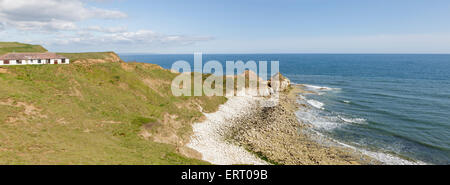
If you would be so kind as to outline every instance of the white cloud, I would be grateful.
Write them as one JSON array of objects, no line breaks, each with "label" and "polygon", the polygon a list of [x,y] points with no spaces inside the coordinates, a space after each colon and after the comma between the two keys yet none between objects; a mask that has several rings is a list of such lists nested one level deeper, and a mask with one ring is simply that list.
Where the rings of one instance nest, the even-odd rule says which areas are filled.
[{"label": "white cloud", "polygon": [[160,33],[145,29],[134,31],[129,31],[126,26],[108,27],[101,25],[89,26],[89,20],[98,19],[118,19],[128,17],[125,13],[119,11],[102,9],[88,5],[86,0],[0,0],[0,31],[5,30],[12,34],[9,39],[16,39],[13,41],[29,42],[35,44],[41,44],[50,49],[59,51],[63,50],[68,51],[105,50],[117,49],[122,50],[133,48],[147,48],[174,47],[190,45],[198,42],[211,40],[211,37],[199,36],[175,35]]},{"label": "white cloud", "polygon": [[[213,40],[213,37],[199,36],[171,35],[169,35],[155,32],[150,30],[138,30],[140,31],[132,32],[128,31],[111,33],[103,34],[93,34],[89,32],[79,32],[75,35],[66,35],[54,38],[47,44],[54,45],[65,45],[69,44],[86,45],[94,45],[103,44],[128,47],[128,46],[142,46],[150,46],[154,45],[165,46],[180,46],[193,44],[197,42]],[[103,27],[98,29],[104,29]]]},{"label": "white cloud", "polygon": [[94,26],[90,26],[86,28],[83,30],[88,31],[93,31],[107,33],[122,33],[127,31],[127,28],[125,27],[110,27],[106,28],[108,27]]},{"label": "white cloud", "polygon": [[188,45],[198,41],[204,41],[211,40],[211,37],[197,37],[193,36],[173,35],[168,35],[154,32],[150,30],[141,30],[134,32],[127,32],[111,34],[104,36],[108,39],[118,43],[122,43],[145,44],[155,43],[164,44],[169,44]]},{"label": "white cloud", "polygon": [[31,21],[26,21],[8,22],[7,24],[8,26],[12,26],[17,29],[22,30],[42,31],[46,31],[67,30],[75,30],[77,27],[75,23],[73,22],[58,20],[55,19],[47,22]]},{"label": "white cloud", "polygon": [[36,30],[38,31],[43,30],[47,31],[66,30],[72,30],[76,28],[76,22],[77,22],[89,19],[115,19],[128,17],[125,13],[119,11],[102,9],[94,7],[89,7],[79,0],[0,0],[0,22],[4,22],[7,26],[11,26],[21,30]]}]

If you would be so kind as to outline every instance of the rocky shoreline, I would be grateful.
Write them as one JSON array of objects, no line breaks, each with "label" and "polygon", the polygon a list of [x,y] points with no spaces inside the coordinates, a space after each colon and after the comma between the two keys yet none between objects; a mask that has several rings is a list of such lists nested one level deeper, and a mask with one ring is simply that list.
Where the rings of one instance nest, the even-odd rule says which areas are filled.
[{"label": "rocky shoreline", "polygon": [[297,103],[296,97],[302,90],[296,87],[292,87],[285,91],[280,92],[278,105],[271,107],[265,107],[260,105],[268,100],[260,99],[254,103],[247,114],[234,118],[230,127],[228,127],[225,137],[227,141],[240,146],[268,162],[272,164],[295,165],[332,165],[379,164],[376,160],[357,152],[341,147],[319,143],[314,138],[314,133],[308,132],[309,125],[299,122],[295,114],[301,104]]},{"label": "rocky shoreline", "polygon": [[378,161],[350,148],[340,147],[312,132],[309,125],[300,122],[294,113],[301,108],[307,107],[297,102],[298,94],[306,92],[296,85],[291,85],[289,79],[280,75],[280,81],[270,81],[266,83],[271,96],[267,97],[249,96],[240,96],[230,97],[226,103],[220,106],[217,112],[205,114],[206,120],[200,123],[193,124],[193,134],[190,141],[186,146],[197,151],[201,154],[201,159],[216,164],[226,165],[239,164],[253,164],[257,165],[266,164],[295,165],[334,165],[379,164]]},{"label": "rocky shoreline", "polygon": [[374,164],[409,165],[426,164],[422,162],[410,161],[388,154],[360,149],[334,140],[316,132],[310,123],[302,123],[296,115],[297,111],[305,111],[311,107],[298,101],[302,94],[310,94],[315,92],[305,90],[305,86],[291,84],[289,79],[279,75],[280,81],[264,81],[266,92],[269,96],[253,96],[249,95],[229,97],[228,101],[220,107],[217,112],[205,114],[206,121],[193,124],[193,134],[190,141],[186,146],[200,153],[197,158],[215,164],[227,165],[238,164],[253,164],[257,165],[266,164],[293,165],[361,165]]},{"label": "rocky shoreline", "polygon": [[255,155],[247,151],[243,148],[233,143],[227,142],[225,135],[233,123],[232,120],[236,117],[245,117],[257,101],[258,98],[250,96],[243,96],[239,97],[232,97],[224,104],[220,106],[218,111],[213,113],[205,113],[206,120],[202,122],[193,124],[193,134],[190,141],[186,146],[199,152],[201,155],[200,159],[215,164],[222,165],[245,164],[261,165],[268,164],[266,161],[262,160]]}]

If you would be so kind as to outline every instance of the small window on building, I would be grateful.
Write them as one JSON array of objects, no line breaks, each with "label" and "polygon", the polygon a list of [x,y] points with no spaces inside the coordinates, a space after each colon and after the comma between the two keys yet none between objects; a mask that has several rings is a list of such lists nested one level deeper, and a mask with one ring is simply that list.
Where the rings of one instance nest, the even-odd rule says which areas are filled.
[{"label": "small window on building", "polygon": [[22,64],[22,61],[21,60],[17,60],[17,64]]}]

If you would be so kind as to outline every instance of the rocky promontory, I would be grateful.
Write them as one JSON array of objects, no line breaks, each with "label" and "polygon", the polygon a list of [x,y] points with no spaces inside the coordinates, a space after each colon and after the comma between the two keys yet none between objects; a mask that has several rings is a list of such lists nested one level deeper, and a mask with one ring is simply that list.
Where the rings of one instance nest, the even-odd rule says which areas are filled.
[{"label": "rocky promontory", "polygon": [[[308,132],[309,125],[299,122],[295,114],[299,107],[305,106],[296,102],[296,96],[301,90],[295,87],[285,86],[280,90],[278,103],[274,106],[268,107],[264,106],[266,99],[258,99],[252,106],[247,114],[234,118],[230,127],[227,129],[226,138],[228,142],[236,144],[272,164],[299,165],[303,164],[307,165],[314,164],[366,164],[373,163],[372,159],[340,147],[323,145],[312,139],[311,132]],[[282,83],[287,81],[283,79],[279,81]]]}]

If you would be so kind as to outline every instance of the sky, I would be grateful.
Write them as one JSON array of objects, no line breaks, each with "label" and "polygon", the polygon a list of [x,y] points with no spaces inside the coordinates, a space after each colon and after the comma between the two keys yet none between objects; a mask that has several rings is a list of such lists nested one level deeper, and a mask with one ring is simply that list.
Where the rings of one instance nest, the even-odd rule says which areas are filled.
[{"label": "sky", "polygon": [[114,51],[118,53],[182,53],[187,54],[195,52],[212,53],[450,53],[450,1],[446,0],[107,0],[106,0],[0,0],[0,41],[15,41],[42,45],[51,51],[70,52],[101,51]]}]

